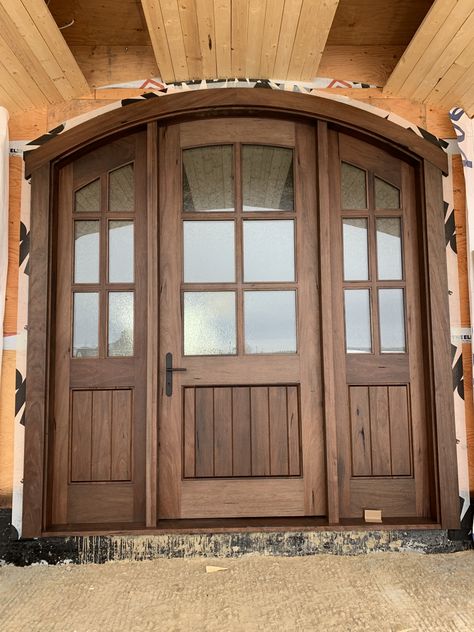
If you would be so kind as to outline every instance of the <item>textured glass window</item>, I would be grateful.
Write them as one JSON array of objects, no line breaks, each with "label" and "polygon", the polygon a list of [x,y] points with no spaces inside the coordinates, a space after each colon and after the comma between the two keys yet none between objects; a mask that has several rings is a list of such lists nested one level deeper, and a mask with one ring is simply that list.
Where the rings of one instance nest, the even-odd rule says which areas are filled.
[{"label": "textured glass window", "polygon": [[244,291],[244,322],[245,352],[249,354],[272,353],[296,353],[296,291]]},{"label": "textured glass window", "polygon": [[184,221],[183,226],[184,252],[184,283],[196,283],[231,282],[235,281],[235,258],[234,221]]},{"label": "textured glass window", "polygon": [[236,338],[236,304],[234,292],[184,292],[183,302],[184,320],[184,355],[188,356],[205,355],[225,355],[236,354],[237,349]]},{"label": "textured glass window", "polygon": [[381,351],[387,353],[402,353],[406,351],[405,342],[404,295],[402,288],[396,288],[392,289],[378,289],[380,327]]},{"label": "textured glass window", "polygon": [[342,208],[347,210],[354,209],[363,209],[367,208],[367,196],[366,173],[365,171],[355,166],[348,163],[342,162],[341,167],[341,196]]},{"label": "textured glass window", "polygon": [[193,148],[184,150],[182,154],[183,166],[183,207],[185,212],[203,212],[234,211],[234,205],[233,147],[228,145]]},{"label": "textured glass window", "polygon": [[400,193],[399,189],[379,178],[375,177],[375,204],[377,209],[396,209],[400,208]]},{"label": "textured glass window", "polygon": [[99,254],[100,234],[99,230],[100,224],[98,220],[90,221],[78,221],[74,222],[74,283],[99,283]]},{"label": "textured glass window", "polygon": [[134,171],[133,164],[128,164],[109,173],[109,210],[113,212],[129,212],[134,210],[134,194],[135,190],[134,181]]},{"label": "textured glass window", "polygon": [[370,353],[372,349],[371,332],[370,299],[369,289],[346,290],[344,292],[345,316],[346,342],[346,351],[349,353]]},{"label": "textured glass window", "polygon": [[359,280],[368,280],[368,242],[367,219],[363,218],[345,218],[343,221],[343,250],[344,278],[346,281]]},{"label": "textured glass window", "polygon": [[99,294],[95,292],[78,292],[74,293],[73,308],[73,357],[77,358],[98,357],[99,323]]},{"label": "textured glass window", "polygon": [[293,155],[293,150],[285,148],[259,145],[243,145],[242,150],[242,183],[243,211],[270,211],[277,210],[290,211],[294,209]]},{"label": "textured glass window", "polygon": [[100,179],[97,179],[92,182],[79,189],[75,194],[75,201],[74,206],[75,212],[93,212],[95,213],[100,212]]},{"label": "textured glass window", "polygon": [[133,356],[133,350],[134,309],[134,296],[133,292],[110,292],[108,296],[109,300],[108,317],[108,356]]},{"label": "textured glass window", "polygon": [[377,242],[377,256],[378,280],[398,280],[402,279],[402,253],[401,230],[401,223],[400,218],[379,218],[376,220]]},{"label": "textured glass window", "polygon": [[294,236],[294,220],[250,220],[243,223],[244,273],[244,282],[282,282],[295,280],[295,269],[294,254],[295,249]]},{"label": "textured glass window", "polygon": [[123,283],[133,282],[134,278],[134,223],[130,220],[109,221],[109,282],[114,283],[122,282]]}]

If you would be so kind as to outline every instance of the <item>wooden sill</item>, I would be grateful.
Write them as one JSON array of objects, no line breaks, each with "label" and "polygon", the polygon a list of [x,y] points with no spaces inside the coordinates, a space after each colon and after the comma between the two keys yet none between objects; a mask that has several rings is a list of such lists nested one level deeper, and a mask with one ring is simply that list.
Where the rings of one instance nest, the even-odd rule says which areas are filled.
[{"label": "wooden sill", "polygon": [[49,528],[43,532],[42,537],[75,536],[94,536],[103,535],[107,536],[144,535],[199,534],[233,533],[240,532],[287,532],[310,531],[341,531],[418,530],[441,529],[441,525],[428,519],[414,518],[387,518],[381,523],[366,523],[361,519],[342,519],[339,524],[329,524],[325,518],[297,518],[202,519],[184,520],[161,520],[155,528],[147,528],[140,524],[117,524],[113,528],[109,525],[98,524],[93,526],[89,525],[61,525]]}]

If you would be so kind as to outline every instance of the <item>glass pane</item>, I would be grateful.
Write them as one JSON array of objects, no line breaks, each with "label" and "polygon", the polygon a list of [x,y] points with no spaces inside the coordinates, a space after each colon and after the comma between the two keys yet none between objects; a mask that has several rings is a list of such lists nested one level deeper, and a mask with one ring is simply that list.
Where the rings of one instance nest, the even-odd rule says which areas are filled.
[{"label": "glass pane", "polygon": [[74,293],[73,322],[73,357],[98,357],[98,346],[99,306],[99,293]]},{"label": "glass pane", "polygon": [[100,224],[99,221],[76,221],[74,224],[75,235],[74,256],[74,283],[99,283],[99,247],[100,239],[99,228]]},{"label": "glass pane", "polygon": [[400,206],[400,193],[399,189],[379,178],[375,177],[375,204],[377,209],[398,209]]},{"label": "glass pane", "polygon": [[377,257],[378,279],[383,280],[397,280],[402,279],[402,260],[401,237],[401,223],[399,218],[379,218],[376,220],[377,238]]},{"label": "glass pane", "polygon": [[243,222],[244,268],[244,282],[261,281],[281,281],[295,281],[294,244],[294,220],[269,220],[257,221],[253,220]]},{"label": "glass pane", "polygon": [[133,356],[133,351],[134,308],[134,296],[133,292],[109,292],[108,339],[108,356]]},{"label": "glass pane", "polygon": [[75,192],[75,212],[93,212],[95,213],[100,212],[100,179],[97,179]]},{"label": "glass pane", "polygon": [[135,190],[134,181],[134,173],[133,164],[129,164],[112,171],[109,175],[109,210],[113,212],[124,211],[129,212],[134,210],[134,194]]},{"label": "glass pane", "polygon": [[235,260],[234,221],[185,221],[183,227],[184,249],[184,282],[189,283],[201,282],[205,283],[218,282],[235,282]]},{"label": "glass pane", "polygon": [[359,280],[368,280],[368,254],[367,231],[367,219],[361,218],[356,218],[352,219],[346,218],[343,221],[343,250],[344,278],[346,281]]},{"label": "glass pane", "polygon": [[387,353],[400,353],[405,352],[405,329],[404,306],[404,298],[402,289],[379,289],[378,294],[379,304],[381,351]]},{"label": "glass pane", "polygon": [[250,354],[267,353],[296,353],[296,291],[246,291],[244,295],[245,352]]},{"label": "glass pane", "polygon": [[254,145],[244,145],[242,149],[242,177],[243,211],[264,211],[281,210],[290,211],[294,209],[293,157],[293,150],[285,148]]},{"label": "glass pane", "polygon": [[344,290],[345,314],[346,344],[346,351],[349,353],[370,353],[372,349],[371,336],[370,303],[369,289],[362,289],[360,290]]},{"label": "glass pane", "polygon": [[236,353],[236,309],[234,292],[184,292],[184,355],[228,355]]},{"label": "glass pane", "polygon": [[223,145],[197,148],[184,150],[182,155],[183,165],[183,205],[184,211],[191,212],[214,211],[234,211],[233,149],[232,145]]},{"label": "glass pane", "polygon": [[120,282],[126,283],[134,281],[134,228],[133,221],[128,220],[122,221],[109,221],[109,282],[113,283]]},{"label": "glass pane", "polygon": [[343,209],[363,209],[367,208],[366,175],[365,171],[348,163],[342,162],[341,167],[341,200]]}]

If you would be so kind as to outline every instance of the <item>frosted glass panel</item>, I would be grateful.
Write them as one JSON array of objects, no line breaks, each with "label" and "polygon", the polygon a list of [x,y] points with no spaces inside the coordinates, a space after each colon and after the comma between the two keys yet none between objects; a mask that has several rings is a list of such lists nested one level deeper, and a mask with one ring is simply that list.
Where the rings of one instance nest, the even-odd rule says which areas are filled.
[{"label": "frosted glass panel", "polygon": [[244,293],[245,352],[249,354],[270,353],[296,353],[296,307],[295,303],[296,295],[295,291],[248,291]]},{"label": "frosted glass panel", "polygon": [[372,348],[371,337],[370,302],[369,289],[362,289],[360,290],[344,290],[345,316],[346,342],[346,351],[349,353],[370,353]]},{"label": "frosted glass panel", "polygon": [[134,297],[133,292],[109,292],[108,342],[108,356],[133,356],[133,351],[134,308]]},{"label": "frosted glass panel", "polygon": [[244,282],[273,282],[295,281],[294,249],[294,220],[264,220],[262,221],[244,221],[243,226],[244,248]]},{"label": "frosted glass panel", "polygon": [[380,324],[381,351],[387,353],[401,353],[405,352],[405,330],[404,307],[404,297],[402,289],[378,289]]},{"label": "frosted glass panel", "polygon": [[100,212],[100,180],[97,179],[78,190],[75,194],[75,212]]},{"label": "frosted glass panel", "polygon": [[361,218],[357,218],[351,219],[347,218],[343,220],[343,240],[344,278],[346,281],[359,280],[368,280],[368,254],[367,231],[367,219]]},{"label": "frosted glass panel", "polygon": [[129,212],[134,210],[134,175],[133,164],[129,164],[112,171],[109,175],[109,210],[113,212],[118,212],[120,211]]},{"label": "frosted glass panel", "polygon": [[218,211],[234,211],[233,147],[229,145],[221,145],[188,149],[184,150],[182,155],[183,165],[183,210],[189,212]]},{"label": "frosted glass panel", "polygon": [[76,221],[74,224],[75,235],[74,256],[74,283],[99,283],[99,249],[100,237],[99,228],[100,224],[99,221]]},{"label": "frosted glass panel", "polygon": [[99,335],[98,331],[99,317],[99,293],[74,293],[73,320],[73,357],[79,358],[94,357],[98,357],[98,339]]},{"label": "frosted glass panel", "polygon": [[236,353],[236,309],[234,292],[184,292],[183,308],[184,312],[184,355],[227,355]]},{"label": "frosted glass panel", "polygon": [[290,211],[294,209],[293,157],[293,153],[291,149],[277,147],[254,145],[243,145],[242,150],[242,177],[243,211],[260,211],[283,210]]},{"label": "frosted glass panel", "polygon": [[378,218],[376,222],[377,234],[377,254],[378,280],[398,280],[402,279],[402,259],[401,236],[401,222],[399,218]]},{"label": "frosted glass panel", "polygon": [[379,178],[375,177],[375,204],[377,209],[398,209],[400,206],[400,193],[399,189]]},{"label": "frosted glass panel", "polygon": [[343,209],[363,209],[367,208],[366,173],[365,171],[348,163],[342,162],[341,167],[341,200]]},{"label": "frosted glass panel", "polygon": [[109,282],[113,283],[120,282],[126,283],[134,281],[134,226],[133,221],[127,220],[122,221],[109,221]]},{"label": "frosted glass panel", "polygon": [[221,282],[235,282],[235,260],[234,221],[184,221],[183,226],[184,250],[184,282],[189,283],[200,282],[204,283]]}]

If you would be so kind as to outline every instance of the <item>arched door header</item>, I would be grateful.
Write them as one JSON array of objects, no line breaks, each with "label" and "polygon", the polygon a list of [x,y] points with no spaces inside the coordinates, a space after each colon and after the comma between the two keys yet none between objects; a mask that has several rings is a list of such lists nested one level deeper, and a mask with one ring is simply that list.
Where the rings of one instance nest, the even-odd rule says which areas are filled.
[{"label": "arched door header", "polygon": [[416,157],[425,159],[447,174],[447,157],[443,150],[412,132],[373,114],[338,102],[311,95],[298,94],[281,91],[230,88],[188,92],[134,103],[94,118],[50,140],[44,145],[25,154],[25,171],[27,177],[46,163],[67,157],[92,143],[102,140],[119,132],[130,130],[153,121],[163,124],[186,120],[239,115],[284,117],[311,120],[321,120],[340,125],[350,130],[356,130],[381,141],[391,144]]}]

